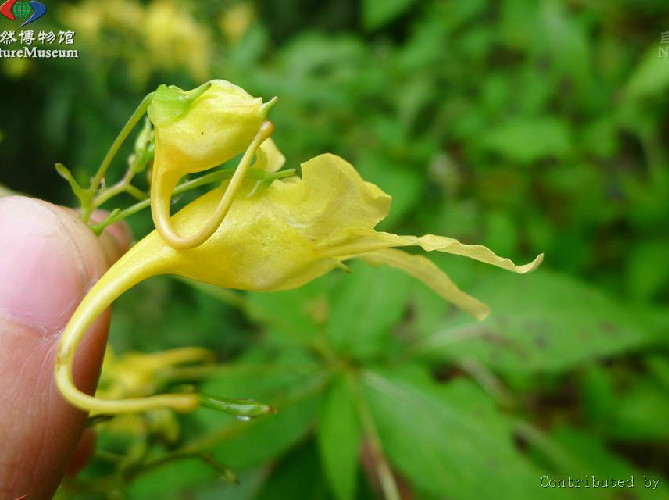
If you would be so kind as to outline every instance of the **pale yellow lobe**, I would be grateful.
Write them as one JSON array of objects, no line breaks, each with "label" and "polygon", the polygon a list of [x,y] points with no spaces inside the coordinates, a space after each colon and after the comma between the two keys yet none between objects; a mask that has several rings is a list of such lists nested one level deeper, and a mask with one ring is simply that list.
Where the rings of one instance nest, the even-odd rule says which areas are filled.
[{"label": "pale yellow lobe", "polygon": [[282,168],[285,163],[285,157],[280,151],[275,143],[272,139],[266,139],[261,145],[257,153],[257,157],[256,161],[253,165],[253,168],[267,172],[276,172]]},{"label": "pale yellow lobe", "polygon": [[384,249],[361,254],[360,259],[372,265],[388,265],[401,270],[420,280],[446,300],[471,314],[478,320],[483,320],[489,315],[490,311],[488,306],[460,290],[454,282],[437,266],[424,256],[408,254],[402,251],[394,249]]},{"label": "pale yellow lobe", "polygon": [[302,181],[275,183],[272,189],[266,195],[285,220],[295,227],[300,229],[320,247],[334,244],[349,237],[352,231],[361,230],[371,230],[389,213],[391,198],[374,184],[364,181],[352,165],[336,155],[324,154],[310,160],[302,165]]}]

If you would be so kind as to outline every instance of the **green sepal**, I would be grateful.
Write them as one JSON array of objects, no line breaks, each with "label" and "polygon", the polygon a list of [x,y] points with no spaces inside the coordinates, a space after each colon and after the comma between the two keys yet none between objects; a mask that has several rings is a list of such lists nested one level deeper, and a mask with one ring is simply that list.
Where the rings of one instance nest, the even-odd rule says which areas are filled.
[{"label": "green sepal", "polygon": [[260,194],[272,184],[276,180],[293,176],[297,174],[296,169],[289,169],[277,172],[268,172],[258,169],[250,168],[245,181],[245,189],[247,198]]},{"label": "green sepal", "polygon": [[190,91],[185,91],[175,86],[160,85],[153,95],[148,110],[149,117],[155,126],[165,126],[185,116],[192,104],[211,87],[211,82],[208,82]]},{"label": "green sepal", "polygon": [[60,163],[56,163],[55,166],[57,172],[63,179],[67,180],[74,194],[78,199],[82,206],[88,202],[91,198],[91,194],[89,190],[85,190],[74,178],[72,174],[68,168],[64,165]]},{"label": "green sepal", "polygon": [[146,118],[142,129],[135,140],[134,147],[134,153],[129,159],[129,166],[133,173],[138,173],[146,169],[147,165],[154,160],[155,152],[155,134],[150,120]]}]

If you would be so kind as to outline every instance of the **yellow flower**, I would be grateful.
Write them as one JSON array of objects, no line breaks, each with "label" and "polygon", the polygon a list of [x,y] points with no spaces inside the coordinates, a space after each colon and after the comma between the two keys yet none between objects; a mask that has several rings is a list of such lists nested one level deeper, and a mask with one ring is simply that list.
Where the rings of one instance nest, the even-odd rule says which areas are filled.
[{"label": "yellow flower", "polygon": [[[153,69],[162,69],[171,70],[185,68],[193,78],[199,81],[209,78],[209,66],[212,56],[212,43],[207,30],[196,21],[188,10],[175,2],[164,0],[155,1],[146,6],[134,0],[106,0],[102,2],[89,0],[75,5],[63,5],[58,12],[65,25],[72,27],[85,41],[88,47],[93,50],[98,58],[121,59],[127,66],[130,74],[139,86],[144,86]],[[109,34],[113,34],[114,44],[108,41]]]},{"label": "yellow flower", "polygon": [[[135,247],[142,256],[151,254],[160,273],[174,274],[228,288],[247,290],[284,290],[300,286],[340,265],[344,261],[358,257],[375,264],[385,263],[404,270],[424,281],[444,297],[482,320],[488,312],[487,307],[457,289],[443,272],[424,258],[389,248],[418,245],[427,251],[439,251],[462,255],[515,272],[528,272],[539,264],[541,257],[526,266],[516,266],[508,259],[498,257],[490,250],[480,245],[465,245],[453,239],[432,235],[417,237],[378,232],[373,229],[388,214],[391,198],[375,185],[364,181],[350,164],[335,155],[327,154],[315,158],[302,165],[303,178],[275,181],[267,190],[255,197],[237,199],[222,224],[208,241],[194,249],[176,250],[164,244],[155,232]],[[174,219],[176,228],[185,232],[192,231],[203,215],[209,213],[220,196],[220,190],[213,190],[183,209]],[[128,255],[128,260],[135,261],[134,248]]]},{"label": "yellow flower", "polygon": [[[465,256],[518,273],[526,273],[536,268],[542,260],[542,254],[529,264],[518,266],[481,245],[466,245],[454,239],[435,235],[407,236],[375,231],[374,227],[388,214],[391,198],[375,185],[363,180],[351,164],[334,155],[324,154],[302,164],[302,177],[277,180],[258,195],[236,198],[223,222],[206,242],[194,248],[174,249],[155,231],[138,243],[107,272],[88,294],[73,316],[62,338],[57,359],[57,382],[68,400],[83,408],[114,413],[136,411],[167,406],[187,412],[198,405],[197,395],[161,395],[139,400],[105,401],[94,399],[73,390],[71,373],[73,356],[80,338],[97,316],[128,288],[154,275],[173,274],[223,287],[244,290],[285,290],[298,287],[357,257],[375,266],[385,264],[401,269],[422,281],[446,299],[482,320],[489,313],[487,306],[457,288],[445,273],[423,256],[407,254],[397,247],[418,246],[429,252],[436,251]],[[172,218],[179,233],[193,233],[215,208],[222,195],[222,189],[215,189],[189,204]]]},{"label": "yellow flower", "polygon": [[[215,359],[212,352],[203,348],[182,348],[149,354],[129,352],[117,357],[111,347],[107,346],[96,396],[97,398],[111,399],[144,397],[153,394],[167,383],[174,380],[180,367],[194,363],[204,363],[212,367]],[[169,443],[177,442],[180,430],[178,421],[171,410],[163,408],[153,410],[145,414],[136,414],[120,415],[110,420],[101,422],[101,426],[107,433],[153,439],[157,437]],[[125,460],[131,462],[136,458],[141,458],[146,451],[146,441],[140,440],[132,443]]]},{"label": "yellow flower", "polygon": [[228,42],[232,44],[239,42],[246,33],[248,29],[255,19],[256,15],[253,7],[250,3],[244,2],[240,2],[225,10],[221,14],[218,21],[218,27]]},{"label": "yellow flower", "polygon": [[125,32],[139,33],[141,28],[137,21],[144,16],[143,7],[135,1],[121,0],[109,0],[105,2],[96,2],[90,1],[75,5],[65,5],[61,7],[60,14],[66,24],[74,29],[85,38],[95,40],[100,36],[102,29],[106,27]]},{"label": "yellow flower", "polygon": [[214,363],[214,354],[205,348],[183,348],[148,354],[140,353],[126,353],[119,357],[115,355],[108,345],[104,359],[97,396],[111,399],[146,396],[155,393],[161,385],[171,380],[173,373],[173,369],[185,364],[196,363]]},{"label": "yellow flower", "polygon": [[189,12],[178,7],[175,3],[168,1],[155,1],[147,7],[145,18],[141,20],[144,35],[153,63],[160,67],[169,69],[181,66],[187,67],[194,78],[201,81],[209,78],[209,71],[208,67],[212,50],[207,31],[203,26],[198,25]]}]

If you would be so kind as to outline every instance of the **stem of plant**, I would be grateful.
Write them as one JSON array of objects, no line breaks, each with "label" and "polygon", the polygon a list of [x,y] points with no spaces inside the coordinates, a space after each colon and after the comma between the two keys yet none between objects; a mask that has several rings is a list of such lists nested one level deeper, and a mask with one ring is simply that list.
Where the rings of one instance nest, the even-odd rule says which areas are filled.
[{"label": "stem of plant", "polygon": [[390,466],[385,456],[379,436],[370,410],[360,390],[359,379],[355,374],[349,371],[347,373],[352,392],[355,398],[359,415],[363,430],[369,441],[379,480],[385,499],[386,500],[401,500],[401,496]]},{"label": "stem of plant", "polygon": [[477,381],[497,402],[500,406],[506,409],[510,409],[515,408],[517,404],[513,395],[496,375],[484,365],[474,358],[468,357],[460,360],[457,364]]},{"label": "stem of plant", "polygon": [[[141,119],[146,112],[153,96],[153,91],[145,97],[133,113],[116,138],[101,163],[94,177],[92,178],[90,188],[92,198],[97,191],[113,159],[123,143],[127,138],[132,130]],[[82,207],[82,218],[85,223],[88,222],[94,209],[97,208],[91,203],[86,206]]]},{"label": "stem of plant", "polygon": [[[174,190],[173,195],[179,195],[201,186],[225,180],[231,178],[234,170],[228,169],[218,171],[209,173],[194,179],[186,181],[178,185]],[[98,237],[106,227],[113,223],[126,218],[150,206],[150,199],[147,195],[147,197],[125,209],[112,212],[105,220],[97,224],[89,226]],[[296,175],[296,169],[288,169],[284,171],[268,174],[268,179],[275,180]]]}]

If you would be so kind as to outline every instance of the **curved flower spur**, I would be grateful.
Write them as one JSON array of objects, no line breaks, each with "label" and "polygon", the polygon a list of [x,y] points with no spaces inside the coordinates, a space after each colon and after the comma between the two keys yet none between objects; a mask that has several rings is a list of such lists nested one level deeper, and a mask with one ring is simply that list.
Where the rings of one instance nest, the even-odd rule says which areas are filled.
[{"label": "curved flower spur", "polygon": [[[302,178],[277,179],[260,192],[249,191],[240,180],[253,155],[257,157],[253,167],[275,172],[283,163],[283,157],[267,137],[272,131],[262,110],[240,124],[227,122],[234,128],[224,133],[216,129],[217,118],[234,116],[234,102],[207,96],[232,84],[213,84],[188,96],[191,102],[165,122],[157,107],[149,112],[156,128],[156,160],[152,177],[152,206],[157,228],[128,251],[93,287],[76,310],[62,336],[56,359],[56,381],[64,397],[80,409],[109,414],[167,408],[190,412],[200,404],[200,396],[192,393],[159,395],[133,399],[107,400],[87,395],[77,389],[73,381],[73,360],[78,346],[88,328],[102,311],[124,292],[141,281],[156,275],[171,274],[223,287],[242,290],[286,290],[299,287],[354,258],[376,265],[386,264],[402,270],[419,279],[444,298],[482,320],[489,314],[488,307],[459,289],[444,272],[424,256],[409,254],[397,248],[416,245],[429,252],[438,251],[464,256],[517,273],[531,272],[540,264],[543,254],[528,264],[519,266],[481,245],[466,245],[454,239],[435,235],[409,236],[376,231],[375,226],[388,215],[392,198],[374,184],[364,181],[352,165],[332,154],[321,155],[302,164]],[[201,171],[233,156],[232,151],[242,152],[245,146],[246,152],[231,180],[196,199],[170,218],[167,211],[174,178],[187,171]],[[181,235],[198,235],[197,244],[181,244]],[[210,236],[203,228],[202,221],[216,221]],[[203,129],[203,119],[211,122]],[[210,132],[220,139],[210,140]],[[175,234],[180,243],[174,244]]]},{"label": "curved flower spur", "polygon": [[[241,88],[226,81],[216,80],[207,83],[189,92],[173,87],[162,86],[154,93],[148,106],[148,115],[155,128],[155,155],[152,174],[151,191],[151,206],[154,222],[162,237],[174,248],[190,248],[200,245],[212,235],[227,213],[237,192],[241,186],[248,171],[253,156],[260,146],[272,134],[273,126],[264,119],[276,99],[264,104],[260,98],[254,98]],[[191,234],[183,236],[176,232],[170,220],[170,210],[172,194],[180,179],[187,174],[205,171],[223,163],[246,151],[215,210],[203,225]]]}]

